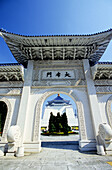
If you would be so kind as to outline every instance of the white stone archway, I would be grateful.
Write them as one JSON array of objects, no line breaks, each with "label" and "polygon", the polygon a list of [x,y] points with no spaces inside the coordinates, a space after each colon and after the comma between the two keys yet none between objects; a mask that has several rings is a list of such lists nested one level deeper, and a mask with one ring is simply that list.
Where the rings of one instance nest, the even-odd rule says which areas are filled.
[{"label": "white stone archway", "polygon": [[62,90],[58,90],[58,89],[56,90],[53,89],[49,90],[50,91],[44,93],[40,99],[38,101],[36,105],[35,120],[34,125],[33,138],[33,142],[40,142],[40,133],[41,119],[42,109],[44,101],[50,96],[54,94],[59,94],[57,93],[65,94],[72,98],[73,100],[76,104],[78,113],[79,127],[79,132],[80,140],[86,140],[87,138],[85,124],[84,114],[83,107],[82,103],[74,93],[70,94],[68,91],[68,89],[66,92]]},{"label": "white stone archway", "polygon": [[1,96],[0,101],[4,102],[7,106],[7,113],[5,122],[3,130],[3,133],[1,138],[1,142],[7,142],[7,133],[10,126],[11,120],[11,110],[12,112],[11,104],[7,98],[3,97],[2,98]]}]

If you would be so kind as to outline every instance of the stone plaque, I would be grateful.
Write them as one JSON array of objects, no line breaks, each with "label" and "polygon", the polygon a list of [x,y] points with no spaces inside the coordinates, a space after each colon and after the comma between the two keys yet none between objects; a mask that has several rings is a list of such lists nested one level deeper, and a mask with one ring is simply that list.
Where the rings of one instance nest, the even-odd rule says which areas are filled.
[{"label": "stone plaque", "polygon": [[53,71],[49,70],[50,71],[43,71],[42,74],[42,78],[43,80],[47,80],[50,79],[48,80],[52,79],[50,80],[57,79],[75,79],[75,75],[73,70],[59,70],[55,71],[57,70]]}]

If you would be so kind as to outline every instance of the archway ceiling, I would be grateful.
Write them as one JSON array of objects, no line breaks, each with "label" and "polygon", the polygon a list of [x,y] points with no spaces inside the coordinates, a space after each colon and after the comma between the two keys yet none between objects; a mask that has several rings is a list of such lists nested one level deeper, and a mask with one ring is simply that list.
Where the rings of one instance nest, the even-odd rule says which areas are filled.
[{"label": "archway ceiling", "polygon": [[17,61],[25,66],[27,64],[28,60],[76,60],[89,59],[90,63],[94,64],[99,61],[107,47],[109,43],[112,38],[112,29],[111,29],[104,32],[94,34],[86,35],[81,35],[51,36],[26,36],[10,33],[2,30],[1,29],[0,34],[4,39],[7,44],[13,55]]}]

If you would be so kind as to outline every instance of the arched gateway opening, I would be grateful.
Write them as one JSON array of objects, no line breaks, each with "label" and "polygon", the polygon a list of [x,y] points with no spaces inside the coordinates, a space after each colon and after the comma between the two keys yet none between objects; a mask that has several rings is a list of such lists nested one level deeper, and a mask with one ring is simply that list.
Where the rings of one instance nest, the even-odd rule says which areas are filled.
[{"label": "arched gateway opening", "polygon": [[37,103],[36,108],[35,120],[34,127],[33,137],[33,141],[40,141],[41,139],[41,135],[40,137],[41,131],[41,121],[42,113],[43,105],[47,98],[48,98],[53,95],[62,94],[69,96],[76,104],[78,116],[79,128],[79,142],[80,144],[80,140],[86,140],[86,135],[85,122],[84,117],[83,106],[81,102],[74,93],[72,95],[71,93],[73,92],[70,92],[66,91],[68,92],[59,91],[55,90],[57,91],[53,91],[45,92],[42,96]]},{"label": "arched gateway opening", "polygon": [[[43,104],[42,114],[41,119],[41,135],[42,147],[52,147],[57,145],[59,147],[57,148],[62,148],[61,144],[66,150],[66,148],[77,149],[78,145],[79,137],[79,130],[78,119],[77,108],[76,104],[72,98],[65,94],[59,93],[60,94],[55,94],[48,97]],[[70,145],[69,147],[67,146]]]},{"label": "arched gateway opening", "polygon": [[2,101],[0,101],[0,136],[2,136],[5,122],[7,113],[7,109],[8,111],[6,103]]}]

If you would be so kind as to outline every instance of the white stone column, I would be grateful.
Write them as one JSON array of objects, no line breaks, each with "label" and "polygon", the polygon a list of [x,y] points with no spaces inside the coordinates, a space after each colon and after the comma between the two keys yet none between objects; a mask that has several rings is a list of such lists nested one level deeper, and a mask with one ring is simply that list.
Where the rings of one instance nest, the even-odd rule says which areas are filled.
[{"label": "white stone column", "polygon": [[99,124],[103,123],[102,122],[101,115],[100,111],[97,97],[96,92],[95,86],[94,85],[94,81],[93,81],[90,67],[88,59],[84,59],[83,62],[84,71],[87,85],[87,90],[89,102],[91,111],[92,122],[93,124],[94,131],[96,142],[97,140],[98,132]]},{"label": "white stone column", "polygon": [[24,142],[25,128],[27,114],[28,110],[29,100],[31,87],[32,83],[33,67],[33,62],[34,61],[30,60],[29,59],[26,73],[24,80],[24,84],[21,98],[19,110],[18,115],[17,121],[17,125],[20,127],[22,134],[22,142]]}]

